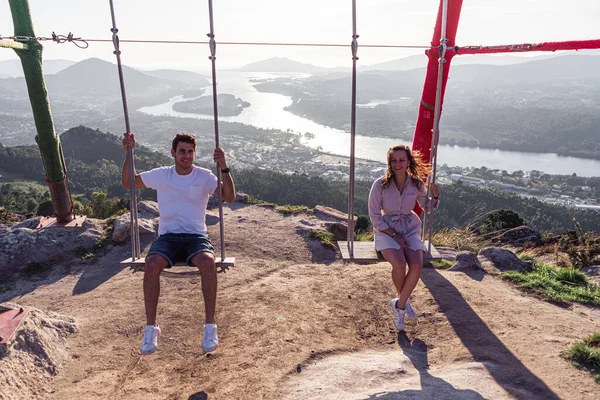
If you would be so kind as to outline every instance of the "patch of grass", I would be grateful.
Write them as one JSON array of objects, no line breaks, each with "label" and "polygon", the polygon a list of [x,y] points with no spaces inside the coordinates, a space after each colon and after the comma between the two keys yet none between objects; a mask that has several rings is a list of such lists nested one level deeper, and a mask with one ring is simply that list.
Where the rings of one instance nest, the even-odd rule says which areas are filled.
[{"label": "patch of grass", "polygon": [[356,232],[354,237],[355,241],[374,241],[374,232],[371,230],[361,230]]},{"label": "patch of grass", "polygon": [[301,205],[289,205],[291,204],[284,205],[280,205],[273,203],[269,202],[249,196],[246,203],[258,205],[264,207],[272,208],[276,211],[281,213],[285,215],[289,215],[301,213],[311,213],[312,211],[309,207]]},{"label": "patch of grass", "polygon": [[523,253],[522,253],[518,255],[518,258],[523,261],[535,261],[535,258],[529,254]]},{"label": "patch of grass", "polygon": [[468,228],[458,229],[453,229],[446,228],[434,233],[432,237],[432,244],[435,246],[448,247],[456,249],[460,251],[469,251],[477,254],[480,250],[488,245],[488,242],[483,240]]},{"label": "patch of grass", "polygon": [[600,382],[600,333],[595,333],[585,338],[584,338],[582,342],[576,343],[566,350],[563,354],[565,357],[574,363],[589,371],[594,375],[596,382]]},{"label": "patch of grass", "polygon": [[310,233],[310,238],[315,240],[319,240],[324,246],[331,249],[336,250],[337,248],[334,235],[332,233],[320,230],[311,230]]},{"label": "patch of grass", "polygon": [[256,198],[252,196],[248,196],[247,200],[246,201],[247,204],[253,204],[262,206],[271,207],[273,208],[277,206],[276,204],[272,203]]},{"label": "patch of grass", "polygon": [[289,205],[275,206],[275,211],[279,212],[286,215],[290,215],[302,213],[310,213],[311,209],[306,206],[291,205],[287,204]]},{"label": "patch of grass", "polygon": [[443,270],[448,269],[454,265],[454,262],[450,260],[444,259],[440,259],[442,260],[433,260],[428,262],[434,267],[434,268]]},{"label": "patch of grass", "polygon": [[562,305],[566,305],[572,302],[578,302],[584,304],[600,305],[600,287],[589,282],[586,275],[580,271],[572,268],[566,268],[556,267],[543,263],[535,263],[530,271],[526,272],[510,271],[503,274],[504,278],[516,283],[519,288],[537,295],[548,301]]}]

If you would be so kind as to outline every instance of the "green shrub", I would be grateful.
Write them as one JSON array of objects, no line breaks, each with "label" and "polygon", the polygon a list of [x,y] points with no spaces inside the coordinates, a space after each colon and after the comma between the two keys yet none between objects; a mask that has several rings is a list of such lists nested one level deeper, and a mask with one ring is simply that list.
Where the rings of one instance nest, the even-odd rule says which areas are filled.
[{"label": "green shrub", "polygon": [[576,268],[580,268],[588,265],[592,265],[600,254],[600,236],[598,233],[590,231],[584,233],[578,221],[573,217],[573,223],[576,230],[563,235],[560,237],[558,245],[558,249],[568,255],[571,265]]},{"label": "green shrub", "polygon": [[320,230],[311,230],[310,233],[310,238],[316,240],[318,240],[326,247],[334,250],[338,248],[337,247],[335,242],[335,238],[333,234],[329,232]]},{"label": "green shrub", "polygon": [[495,210],[489,213],[483,218],[482,223],[481,232],[484,234],[515,228],[523,225],[524,221],[518,213],[507,209],[498,209],[500,210]]},{"label": "green shrub", "polygon": [[595,333],[585,338],[584,338],[582,342],[574,344],[563,353],[563,355],[574,363],[591,372],[594,376],[597,382],[600,382],[600,333]]},{"label": "green shrub", "polygon": [[520,289],[533,293],[549,301],[559,304],[568,304],[571,302],[578,302],[584,304],[600,305],[600,287],[589,282],[586,275],[577,269],[556,267],[543,263],[535,263],[529,272],[510,271],[503,274],[503,277],[516,283]]}]

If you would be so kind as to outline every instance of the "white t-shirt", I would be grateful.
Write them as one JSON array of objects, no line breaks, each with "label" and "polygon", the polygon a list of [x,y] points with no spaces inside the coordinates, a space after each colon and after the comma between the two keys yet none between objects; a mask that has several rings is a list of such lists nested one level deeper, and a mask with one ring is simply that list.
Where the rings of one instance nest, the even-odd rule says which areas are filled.
[{"label": "white t-shirt", "polygon": [[157,168],[140,174],[146,187],[157,190],[158,205],[160,213],[159,226],[159,235],[170,233],[181,233],[206,234],[207,230],[205,221],[207,204],[210,196],[217,188],[217,177],[209,170],[195,166],[188,175],[179,175],[176,171],[174,166]]}]

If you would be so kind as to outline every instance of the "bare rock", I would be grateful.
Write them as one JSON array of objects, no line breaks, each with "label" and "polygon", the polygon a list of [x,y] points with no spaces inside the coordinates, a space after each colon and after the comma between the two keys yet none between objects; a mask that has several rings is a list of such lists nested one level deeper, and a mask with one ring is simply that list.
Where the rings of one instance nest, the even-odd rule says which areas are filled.
[{"label": "bare rock", "polygon": [[523,226],[511,229],[496,237],[492,239],[492,243],[497,243],[508,244],[514,246],[522,246],[527,243],[531,243],[537,246],[541,244],[542,238],[540,233],[526,226]]},{"label": "bare rock", "polygon": [[220,220],[218,215],[207,214],[206,217],[205,221],[206,225],[213,226],[211,225],[216,225],[219,223],[219,219]]},{"label": "bare rock", "polygon": [[153,201],[142,201],[138,203],[138,212],[142,218],[152,219],[158,217],[159,215],[158,203]]},{"label": "bare rock", "polygon": [[[317,218],[328,221],[343,221],[348,222],[348,214],[332,208],[320,205],[317,205],[314,209],[314,214]],[[356,223],[358,217],[354,216],[354,222]]]},{"label": "bare rock", "polygon": [[219,206],[219,200],[218,196],[213,196],[210,196],[207,204],[207,209],[211,209],[218,208]]},{"label": "bare rock", "polygon": [[247,203],[251,197],[248,195],[249,194],[237,192],[239,193],[236,193],[236,202]]},{"label": "bare rock", "polygon": [[581,268],[581,271],[587,275],[589,280],[596,284],[600,285],[600,265],[590,265],[592,266],[588,266]]},{"label": "bare rock", "polygon": [[449,260],[456,260],[457,256],[460,252],[459,250],[449,247],[444,247],[440,246],[440,247],[436,246],[436,249],[440,255],[442,259]]},{"label": "bare rock", "polygon": [[[209,200],[207,204],[207,209],[214,209],[219,207],[219,197],[215,195],[209,196]],[[249,198],[250,197],[246,194],[242,193],[237,193],[236,196],[236,201],[241,202],[247,203]]]},{"label": "bare rock", "polygon": [[334,235],[335,239],[338,240],[347,240],[347,223],[341,222],[325,222],[324,225],[327,230]]},{"label": "bare rock", "polygon": [[533,262],[520,260],[512,251],[501,247],[487,247],[479,251],[478,258],[483,269],[490,273],[495,274],[507,271],[527,271],[531,269],[532,263]]},{"label": "bare rock", "polygon": [[35,228],[39,222],[39,217],[10,226],[4,233],[0,234],[0,281],[9,279],[15,274],[24,270],[32,263],[48,264],[58,260],[63,260],[75,254],[76,250],[95,248],[96,243],[104,237],[105,232],[99,220],[87,219],[81,228],[67,229],[56,228],[36,229],[29,228],[30,226]]},{"label": "bare rock", "polygon": [[464,251],[457,254],[456,258],[456,262],[448,271],[460,271],[470,269],[481,269],[481,264],[479,260],[475,254],[468,251]]},{"label": "bare rock", "polygon": [[[119,243],[123,243],[131,237],[131,216],[129,212],[121,216],[114,222],[113,227],[112,240]],[[158,227],[158,217],[151,217],[154,215],[146,212],[145,215],[153,218],[143,218],[140,214],[138,217],[138,228],[140,234],[156,234]]]}]

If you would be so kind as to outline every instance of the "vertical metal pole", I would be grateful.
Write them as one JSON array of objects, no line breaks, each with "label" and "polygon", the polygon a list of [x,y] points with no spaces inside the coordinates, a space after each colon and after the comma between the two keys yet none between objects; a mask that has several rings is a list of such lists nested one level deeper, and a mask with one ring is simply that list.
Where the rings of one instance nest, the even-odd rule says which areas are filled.
[{"label": "vertical metal pole", "polygon": [[[136,198],[135,179],[135,173],[133,148],[129,147],[127,153],[130,160],[129,170],[130,176],[130,214],[132,245],[132,262],[141,257],[141,253],[138,224],[138,211]],[[121,59],[121,52],[119,48],[119,43],[118,30],[116,26],[116,22],[113,1],[109,0],[112,20],[112,38],[115,49],[114,53],[117,59],[117,63],[124,114],[126,131],[126,135],[131,133],[127,103],[127,99],[124,82],[124,77]]]},{"label": "vertical metal pole", "polygon": [[[432,133],[432,147],[430,153],[430,164],[432,171],[428,181],[434,184],[436,179],[437,157],[437,150],[439,139],[439,129],[441,110],[442,92],[444,65],[446,61],[445,57],[448,39],[446,37],[448,9],[448,0],[442,0],[442,16],[441,37],[439,49],[439,60],[436,93],[436,98],[434,110],[434,121]],[[428,241],[428,252],[431,253],[431,241],[433,228],[432,201],[431,192],[428,186],[427,194],[428,204],[428,209],[425,214],[426,216],[425,228]]]},{"label": "vertical metal pole", "polygon": [[356,125],[356,62],[358,59],[357,54],[358,44],[357,39],[358,39],[356,23],[356,0],[352,0],[352,29],[353,31],[351,47],[353,64],[352,69],[352,94],[351,117],[351,144],[350,148],[349,175],[348,213],[347,242],[350,259],[354,258],[354,194],[355,172],[355,147]]},{"label": "vertical metal pole", "polygon": [[[209,37],[209,46],[211,54],[209,58],[211,60],[212,70],[212,86],[213,100],[214,118],[215,140],[215,147],[220,147],[218,116],[218,108],[216,74],[216,43],[214,37],[213,7],[212,0],[208,0],[210,27],[210,33],[206,35]],[[219,203],[220,239],[220,247],[221,261],[225,261],[224,232],[223,203],[222,196],[222,185],[221,187],[222,174],[219,166],[217,164],[218,193]]]}]

